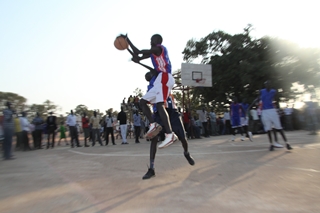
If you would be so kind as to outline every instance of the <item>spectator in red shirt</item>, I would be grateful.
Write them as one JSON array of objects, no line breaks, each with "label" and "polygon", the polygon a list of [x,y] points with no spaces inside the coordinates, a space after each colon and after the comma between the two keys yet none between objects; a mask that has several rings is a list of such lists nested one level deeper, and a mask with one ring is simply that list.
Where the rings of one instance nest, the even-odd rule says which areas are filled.
[{"label": "spectator in red shirt", "polygon": [[87,145],[87,140],[89,137],[90,133],[89,124],[89,120],[86,115],[86,113],[83,113],[82,122],[82,126],[84,134],[85,146],[85,147],[89,147],[89,145]]}]

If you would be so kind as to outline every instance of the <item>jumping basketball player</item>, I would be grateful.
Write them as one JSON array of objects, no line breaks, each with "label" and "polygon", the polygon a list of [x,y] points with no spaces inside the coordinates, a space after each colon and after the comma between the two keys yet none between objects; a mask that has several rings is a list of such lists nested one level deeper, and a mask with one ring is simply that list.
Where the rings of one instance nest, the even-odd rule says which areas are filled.
[{"label": "jumping basketball player", "polygon": [[162,38],[160,34],[156,34],[151,37],[151,49],[140,50],[135,47],[127,36],[123,35],[127,40],[130,47],[131,47],[132,51],[128,51],[133,55],[132,61],[140,64],[140,60],[150,58],[156,71],[157,75],[154,81],[153,87],[141,98],[140,103],[141,108],[143,112],[149,121],[150,125],[149,131],[145,134],[147,139],[151,139],[157,135],[162,129],[161,125],[154,121],[150,108],[146,105],[149,103],[156,104],[158,112],[162,122],[165,129],[166,135],[165,139],[159,146],[159,148],[164,148],[172,144],[178,138],[173,131],[171,125],[169,121],[169,117],[164,105],[167,98],[170,93],[173,86],[175,82],[173,77],[171,73],[171,63],[169,58],[167,49],[162,44]]}]

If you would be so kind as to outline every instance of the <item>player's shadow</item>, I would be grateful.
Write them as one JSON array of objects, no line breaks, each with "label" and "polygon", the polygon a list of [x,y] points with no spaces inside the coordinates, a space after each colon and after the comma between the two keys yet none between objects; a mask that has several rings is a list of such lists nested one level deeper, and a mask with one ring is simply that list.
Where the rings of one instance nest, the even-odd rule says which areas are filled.
[{"label": "player's shadow", "polygon": [[[257,156],[256,158],[250,158],[250,161],[259,161],[259,165],[255,164],[248,166],[244,166],[240,168],[237,165],[242,163],[235,158],[229,161],[219,164],[220,163],[215,163],[209,166],[197,167],[197,163],[195,166],[196,168],[190,172],[188,176],[177,186],[172,187],[168,190],[161,193],[157,194],[157,199],[160,199],[168,195],[171,197],[179,197],[181,192],[190,194],[194,194],[194,196],[201,196],[202,204],[205,199],[209,200],[236,185],[254,178],[256,174],[254,170],[277,159],[282,157],[291,152],[282,152],[275,156],[265,160],[266,161],[261,161],[262,158],[270,152],[266,152],[265,154]],[[208,193],[208,191],[202,192],[203,186],[212,187],[212,193]],[[228,162],[236,164],[234,167],[228,167],[224,164]],[[194,208],[196,211],[196,205]]]},{"label": "player's shadow", "polygon": [[79,213],[83,211],[87,210],[96,206],[102,204],[106,202],[109,202],[113,200],[117,200],[118,198],[122,198],[122,199],[100,210],[96,211],[96,213],[104,213],[109,211],[117,207],[142,194],[150,190],[154,190],[161,187],[171,185],[176,183],[178,181],[174,181],[176,182],[167,183],[159,185],[151,186],[142,190],[138,190],[138,191],[135,189],[128,191],[126,191],[114,197],[95,203],[84,208],[79,209],[71,212],[72,213]]}]

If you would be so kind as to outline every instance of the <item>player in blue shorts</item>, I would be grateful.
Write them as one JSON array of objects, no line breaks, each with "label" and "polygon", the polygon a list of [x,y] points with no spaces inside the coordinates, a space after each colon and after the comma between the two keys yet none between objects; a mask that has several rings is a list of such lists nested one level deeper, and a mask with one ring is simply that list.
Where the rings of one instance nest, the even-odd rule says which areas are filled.
[{"label": "player in blue shorts", "polygon": [[154,121],[150,108],[148,107],[148,103],[155,104],[157,105],[157,108],[162,121],[166,132],[166,136],[164,141],[159,145],[159,148],[164,148],[172,144],[177,138],[177,137],[173,131],[169,121],[169,117],[166,110],[164,106],[167,98],[171,92],[171,90],[174,85],[175,81],[171,73],[171,64],[168,53],[166,47],[162,45],[162,38],[160,34],[156,34],[151,37],[151,49],[140,50],[136,48],[127,36],[121,35],[126,38],[130,47],[132,50],[127,49],[131,54],[133,56],[132,59],[135,63],[141,64],[140,61],[144,59],[151,58],[152,63],[156,72],[156,78],[154,79],[153,86],[140,100],[140,105],[143,112],[149,121],[150,125],[149,131],[145,134],[147,139],[151,139],[157,135],[163,128],[158,123]]},{"label": "player in blue shorts", "polygon": [[233,133],[232,141],[235,141],[236,129],[241,135],[241,141],[244,141],[243,133],[242,129],[241,120],[241,114],[242,112],[246,113],[245,112],[242,107],[242,105],[238,103],[238,101],[236,97],[235,98],[234,96],[233,101],[230,106],[230,114],[232,126],[232,135]]},{"label": "player in blue shorts", "polygon": [[261,116],[265,131],[267,132],[270,144],[270,149],[268,150],[273,151],[275,146],[277,148],[282,148],[283,146],[282,145],[272,141],[272,137],[271,132],[273,128],[278,132],[280,133],[283,139],[286,143],[286,148],[289,150],[293,149],[292,148],[289,143],[288,143],[285,135],[281,125],[279,116],[275,108],[274,109],[273,101],[276,94],[276,90],[271,88],[271,84],[270,81],[266,81],[265,84],[265,88],[260,90],[260,94],[257,99],[254,100],[257,101],[262,101],[262,112]]}]

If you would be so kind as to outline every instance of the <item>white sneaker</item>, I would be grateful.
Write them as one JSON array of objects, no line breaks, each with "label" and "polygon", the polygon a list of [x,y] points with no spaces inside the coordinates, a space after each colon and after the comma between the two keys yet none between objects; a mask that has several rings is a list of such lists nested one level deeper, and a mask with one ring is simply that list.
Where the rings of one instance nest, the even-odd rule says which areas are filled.
[{"label": "white sneaker", "polygon": [[277,142],[273,142],[273,146],[277,148],[283,148],[283,146]]},{"label": "white sneaker", "polygon": [[232,143],[233,142],[235,141],[235,137],[233,136],[231,139]]},{"label": "white sneaker", "polygon": [[252,132],[249,131],[248,133],[249,139],[252,143],[253,141],[253,139]]},{"label": "white sneaker", "polygon": [[176,135],[172,132],[173,133],[167,134],[166,135],[165,140],[161,142],[161,143],[158,147],[159,149],[164,148],[172,144],[178,139]]},{"label": "white sneaker", "polygon": [[245,139],[242,135],[241,140],[241,141],[245,141]]},{"label": "white sneaker", "polygon": [[161,130],[162,130],[162,126],[155,122],[153,123],[151,123],[148,131],[145,135],[146,140],[147,139],[151,139],[158,135]]}]

